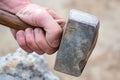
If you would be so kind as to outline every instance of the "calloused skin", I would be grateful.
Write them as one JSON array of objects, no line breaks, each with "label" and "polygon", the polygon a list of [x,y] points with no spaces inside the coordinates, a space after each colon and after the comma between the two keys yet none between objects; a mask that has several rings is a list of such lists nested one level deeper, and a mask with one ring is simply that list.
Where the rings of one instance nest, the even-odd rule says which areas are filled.
[{"label": "calloused skin", "polygon": [[52,54],[57,51],[58,48],[60,43],[61,37],[63,31],[62,28],[65,24],[65,22],[64,18],[59,15],[53,10],[49,8],[42,7],[36,4],[31,4],[29,0],[0,0],[0,9],[2,9],[10,12],[14,14],[19,17],[22,21],[26,22],[26,23],[37,27],[34,30],[30,28],[27,28],[25,31],[21,30],[16,31],[18,30],[11,29],[12,34],[13,32],[14,37],[18,43],[21,48],[30,53],[34,51],[38,53],[38,54],[42,54],[46,53],[48,54]]}]

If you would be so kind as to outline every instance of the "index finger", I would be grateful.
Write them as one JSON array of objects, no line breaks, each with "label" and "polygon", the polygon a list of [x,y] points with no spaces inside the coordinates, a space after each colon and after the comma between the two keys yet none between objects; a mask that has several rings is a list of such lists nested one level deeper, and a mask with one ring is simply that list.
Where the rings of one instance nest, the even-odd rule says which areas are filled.
[{"label": "index finger", "polygon": [[49,8],[46,8],[46,9],[48,12],[53,18],[54,19],[55,19],[58,24],[62,27],[64,26],[66,21],[64,20],[65,19],[53,10]]}]

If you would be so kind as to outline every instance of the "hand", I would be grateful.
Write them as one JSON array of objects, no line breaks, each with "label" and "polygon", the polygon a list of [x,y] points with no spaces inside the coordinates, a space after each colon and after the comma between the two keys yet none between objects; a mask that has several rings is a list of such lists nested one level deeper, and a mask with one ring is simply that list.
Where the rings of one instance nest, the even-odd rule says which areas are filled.
[{"label": "hand", "polygon": [[62,32],[62,27],[64,26],[65,22],[65,20],[55,12],[52,9],[41,7],[35,4],[30,4],[26,6],[19,10],[16,14],[19,18],[28,24],[33,25],[31,26],[36,26],[36,28],[34,30],[30,28],[27,28],[25,31],[21,30],[15,31],[17,30],[11,29],[11,30],[14,36],[21,48],[22,48],[26,51],[29,52],[29,53],[34,51],[38,53],[39,54],[45,54],[43,53],[51,54],[53,53],[58,49],[61,38]]}]

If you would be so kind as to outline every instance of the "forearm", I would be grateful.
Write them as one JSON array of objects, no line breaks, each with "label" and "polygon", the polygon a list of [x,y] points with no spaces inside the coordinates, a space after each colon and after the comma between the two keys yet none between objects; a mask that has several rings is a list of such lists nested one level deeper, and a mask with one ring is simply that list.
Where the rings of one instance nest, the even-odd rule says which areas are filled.
[{"label": "forearm", "polygon": [[15,14],[17,12],[22,8],[29,4],[31,2],[28,0],[0,0],[0,9],[8,11]]}]

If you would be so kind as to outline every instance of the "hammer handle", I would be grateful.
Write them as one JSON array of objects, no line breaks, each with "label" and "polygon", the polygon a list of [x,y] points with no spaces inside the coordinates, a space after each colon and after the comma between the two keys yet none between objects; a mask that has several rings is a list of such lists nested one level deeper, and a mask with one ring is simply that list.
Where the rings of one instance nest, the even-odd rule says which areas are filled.
[{"label": "hammer handle", "polygon": [[24,30],[29,27],[31,28],[35,28],[35,27],[25,23],[16,16],[14,14],[1,10],[0,11],[0,24],[5,25],[7,27],[12,28],[18,30]]}]

